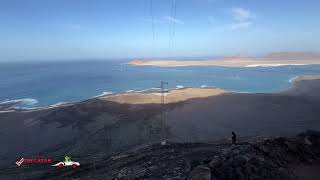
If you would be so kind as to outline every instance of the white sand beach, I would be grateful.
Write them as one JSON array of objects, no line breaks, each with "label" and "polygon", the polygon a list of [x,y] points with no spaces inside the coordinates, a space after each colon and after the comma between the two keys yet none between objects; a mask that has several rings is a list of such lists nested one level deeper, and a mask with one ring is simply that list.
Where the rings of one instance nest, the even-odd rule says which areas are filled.
[{"label": "white sand beach", "polygon": [[235,67],[257,67],[262,66],[260,67],[277,66],[298,65],[305,65],[320,64],[320,58],[317,60],[303,60],[305,59],[297,60],[279,60],[257,59],[232,59],[202,60],[187,61],[169,60],[136,60],[129,62],[130,65],[141,66],[150,66],[169,67],[190,66],[214,66]]}]

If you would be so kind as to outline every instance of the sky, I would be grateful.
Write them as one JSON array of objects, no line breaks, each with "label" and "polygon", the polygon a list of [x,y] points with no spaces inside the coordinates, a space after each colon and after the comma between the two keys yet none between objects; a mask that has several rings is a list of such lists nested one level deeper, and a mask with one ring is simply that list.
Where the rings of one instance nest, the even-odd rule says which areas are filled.
[{"label": "sky", "polygon": [[257,55],[277,51],[320,51],[320,0],[314,0],[168,0],[0,0],[0,61],[28,60],[101,59],[142,58],[179,58],[214,57],[219,56],[245,54]]}]

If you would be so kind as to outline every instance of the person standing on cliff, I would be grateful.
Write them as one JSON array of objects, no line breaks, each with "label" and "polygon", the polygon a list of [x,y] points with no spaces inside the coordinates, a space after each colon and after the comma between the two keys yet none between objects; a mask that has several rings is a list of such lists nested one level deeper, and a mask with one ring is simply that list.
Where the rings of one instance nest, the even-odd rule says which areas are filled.
[{"label": "person standing on cliff", "polygon": [[232,132],[232,145],[236,144],[236,140],[237,138],[235,132]]}]

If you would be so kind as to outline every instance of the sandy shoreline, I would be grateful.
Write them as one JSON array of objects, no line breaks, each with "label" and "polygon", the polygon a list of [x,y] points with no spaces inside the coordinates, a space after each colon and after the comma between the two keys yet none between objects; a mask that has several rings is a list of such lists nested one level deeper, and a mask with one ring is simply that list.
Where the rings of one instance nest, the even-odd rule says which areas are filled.
[{"label": "sandy shoreline", "polygon": [[[0,165],[6,165],[16,159],[16,155],[26,156],[44,151],[52,154],[56,157],[63,157],[66,152],[72,152],[73,157],[87,157],[78,161],[85,162],[97,159],[97,152],[102,152],[111,155],[129,147],[134,147],[151,142],[158,141],[161,134],[161,104],[124,104],[125,102],[140,101],[145,102],[160,101],[159,95],[150,93],[155,99],[150,98],[149,92],[141,92],[140,94],[128,93],[105,96],[104,98],[95,98],[68,105],[47,109],[27,111],[20,110],[0,114],[0,130],[1,134],[0,143],[8,145],[0,149],[0,156],[6,157],[0,160]],[[242,137],[265,137],[287,135],[292,135],[307,129],[320,130],[320,92],[320,80],[315,76],[305,76],[293,81],[298,83],[291,84],[293,88],[281,93],[236,93],[214,88],[203,89],[191,88],[173,90],[167,94],[167,102],[179,102],[167,104],[165,116],[166,135],[174,142],[210,142],[230,136],[231,131],[235,131]],[[146,98],[139,99],[142,96]],[[201,94],[202,98],[198,98]]]},{"label": "sandy shoreline", "polygon": [[306,75],[302,76],[298,76],[292,81],[295,82],[306,80],[319,80],[320,79],[320,75],[316,76]]},{"label": "sandy shoreline", "polygon": [[[184,101],[195,98],[205,98],[230,93],[241,94],[239,93],[226,90],[219,88],[209,87],[211,88],[188,88],[169,90],[168,92],[164,93],[165,97],[165,103],[174,103]],[[127,93],[111,95],[98,97],[98,99],[115,102],[122,104],[160,104],[161,94],[159,93],[154,93],[134,92],[130,92],[132,93]],[[320,80],[320,76],[298,76],[290,80],[292,87],[283,91],[285,92],[291,89],[297,82],[305,80]],[[254,93],[247,93],[250,94],[256,94]]]},{"label": "sandy shoreline", "polygon": [[169,67],[190,66],[213,66],[234,67],[262,67],[277,66],[298,65],[305,65],[320,64],[320,58],[316,60],[309,60],[305,59],[297,60],[279,60],[257,59],[244,59],[240,58],[238,59],[231,59],[213,60],[209,60],[201,61],[197,60],[193,61],[188,61],[166,60],[135,60],[128,63],[128,64],[138,66],[148,66]]},{"label": "sandy shoreline", "polygon": [[[226,93],[230,93],[229,91],[217,88],[182,88],[184,89],[179,89],[171,90],[165,93],[164,92],[165,99],[165,103],[174,103],[189,100],[187,99],[200,98],[204,98],[212,96],[215,96]],[[135,93],[129,93],[113,95],[109,96],[99,97],[98,99],[110,101],[115,102],[122,104],[126,103],[127,104],[159,104],[160,102],[161,97],[161,93],[139,93],[133,92]]]},{"label": "sandy shoreline", "polygon": [[[142,104],[160,104],[161,96],[160,92],[127,92],[123,93],[110,94],[101,96],[97,96],[93,98],[78,102],[71,103],[67,103],[52,105],[45,107],[31,108],[27,109],[19,108],[14,108],[14,106],[7,108],[0,108],[0,114],[5,113],[17,111],[28,112],[33,112],[63,107],[71,106],[83,103],[83,102],[97,99],[100,100],[114,102],[121,104],[137,104],[135,105]],[[196,98],[206,98],[219,95],[232,93],[237,94],[242,94],[244,93],[235,92],[223,89],[222,88],[208,87],[203,88],[199,87],[189,87],[191,88],[171,89],[164,93],[165,99],[165,104],[180,102]],[[300,81],[309,80],[320,80],[320,75],[316,76],[307,75],[303,76],[298,76],[294,78],[290,79],[291,87],[283,91],[277,93],[284,93],[295,87],[295,84]],[[246,94],[256,94],[254,93],[246,92]]]}]

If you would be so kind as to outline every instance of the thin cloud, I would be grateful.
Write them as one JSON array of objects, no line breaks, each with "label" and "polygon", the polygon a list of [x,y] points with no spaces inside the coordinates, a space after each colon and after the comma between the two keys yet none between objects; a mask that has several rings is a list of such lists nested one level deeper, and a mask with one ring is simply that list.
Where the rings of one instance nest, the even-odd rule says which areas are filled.
[{"label": "thin cloud", "polygon": [[231,10],[232,18],[233,16],[234,21],[232,24],[228,26],[230,30],[235,30],[242,29],[250,27],[253,23],[253,21],[256,17],[256,15],[252,12],[250,10],[239,7],[233,7]]},{"label": "thin cloud", "polygon": [[234,20],[239,21],[248,21],[255,18],[255,14],[250,11],[250,10],[239,7],[235,7],[231,9],[232,17],[233,15]]},{"label": "thin cloud", "polygon": [[[216,29],[227,30],[236,30],[248,28],[254,24],[254,20],[256,17],[256,15],[251,11],[250,10],[239,7],[234,7],[230,9],[229,10],[229,15],[231,15],[229,23],[223,23],[214,28]],[[209,23],[213,25],[219,23],[218,19],[216,19],[213,17],[209,17],[208,20]]]}]

